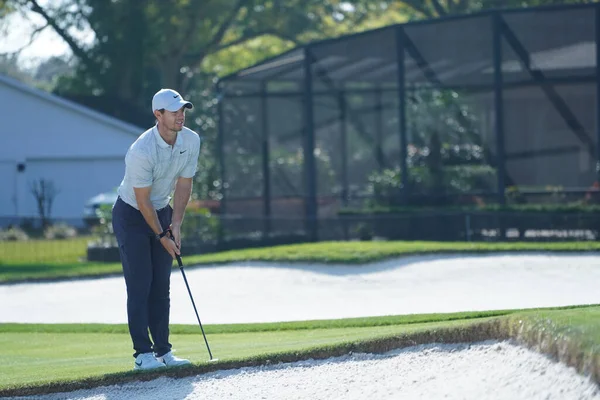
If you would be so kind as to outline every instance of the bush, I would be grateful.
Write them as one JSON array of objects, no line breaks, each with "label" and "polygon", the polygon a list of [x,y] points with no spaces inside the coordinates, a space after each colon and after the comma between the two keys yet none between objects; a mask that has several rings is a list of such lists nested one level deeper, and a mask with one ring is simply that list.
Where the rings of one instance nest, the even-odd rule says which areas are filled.
[{"label": "bush", "polygon": [[44,232],[44,237],[51,240],[54,239],[66,239],[73,238],[77,236],[77,230],[73,227],[63,223],[51,225],[46,228]]},{"label": "bush", "polygon": [[355,228],[354,232],[357,236],[359,240],[364,241],[371,241],[373,238],[373,232],[371,227],[365,223],[361,223]]},{"label": "bush", "polygon": [[2,231],[0,231],[0,240],[5,241],[24,241],[29,239],[28,235],[25,231],[18,227],[11,227],[6,230]]},{"label": "bush", "polygon": [[[496,170],[489,166],[462,165],[458,166],[442,167],[439,172],[440,176],[433,176],[432,169],[425,167],[411,167],[408,174],[411,198],[404,203],[408,205],[430,205],[449,204],[448,195],[455,195],[463,193],[484,192],[493,192],[496,187]],[[395,168],[373,173],[369,179],[375,199],[375,206],[397,206],[402,204],[402,193],[403,185],[401,181],[401,168]]]},{"label": "bush", "polygon": [[486,212],[526,213],[549,214],[600,214],[600,205],[590,205],[580,202],[574,202],[566,204],[509,204],[505,205],[491,204],[464,206],[428,207],[419,206],[389,207],[381,206],[361,208],[348,208],[340,210],[338,214],[344,216],[357,216],[367,214],[371,215],[394,214],[413,214],[420,211],[433,213],[438,212],[444,213],[453,212]]},{"label": "bush", "polygon": [[99,207],[96,211],[97,221],[97,225],[93,226],[92,233],[98,238],[90,243],[90,247],[113,247],[117,245],[116,237],[114,235],[112,224],[112,205],[104,204]]},{"label": "bush", "polygon": [[217,217],[213,216],[207,208],[198,208],[200,209],[186,210],[185,217],[181,229],[182,241],[191,242],[212,242],[217,240],[219,225],[219,221]]}]

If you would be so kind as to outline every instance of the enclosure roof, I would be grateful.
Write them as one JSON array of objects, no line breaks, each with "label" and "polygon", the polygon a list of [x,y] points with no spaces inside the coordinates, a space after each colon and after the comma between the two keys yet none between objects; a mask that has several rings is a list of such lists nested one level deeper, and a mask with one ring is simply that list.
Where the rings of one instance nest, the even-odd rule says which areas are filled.
[{"label": "enclosure roof", "polygon": [[[478,13],[391,25],[377,29],[306,44],[222,78],[219,82],[225,86],[243,84],[255,85],[273,82],[299,82],[303,80],[305,68],[309,65],[316,85],[329,86],[353,82],[397,83],[399,60],[404,59],[404,75],[408,85],[412,83],[430,83],[454,85],[491,85],[494,80],[494,25],[497,20],[501,34],[498,46],[502,72],[510,80],[531,79],[531,70],[543,70],[547,76],[558,77],[568,69],[570,76],[596,78],[595,8],[600,7],[598,3],[482,11]],[[405,55],[398,54],[396,43],[403,44]]]}]

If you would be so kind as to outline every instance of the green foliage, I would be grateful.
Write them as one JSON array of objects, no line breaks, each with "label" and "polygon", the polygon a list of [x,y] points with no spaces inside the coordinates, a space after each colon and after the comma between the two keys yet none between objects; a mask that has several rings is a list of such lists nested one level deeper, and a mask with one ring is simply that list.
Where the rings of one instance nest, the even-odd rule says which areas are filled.
[{"label": "green foliage", "polygon": [[[284,3],[277,0],[259,2],[228,0],[213,2],[198,0],[181,0],[169,2],[154,0],[143,2],[132,0],[109,2],[102,0],[68,0],[57,4],[39,5],[30,0],[8,0],[17,8],[29,8],[48,22],[52,28],[67,41],[74,55],[74,74],[67,74],[60,78],[56,86],[56,93],[142,127],[154,122],[148,108],[150,98],[159,87],[173,87],[194,101],[196,107],[187,124],[203,136],[203,144],[199,168],[194,187],[194,197],[218,199],[221,186],[216,169],[216,133],[215,96],[212,90],[216,77],[225,75],[287,50],[296,44],[376,27],[406,19],[397,9],[388,7],[385,2],[375,4],[364,0],[293,1]],[[87,30],[92,32],[95,39],[90,45],[83,45],[76,37]]]},{"label": "green foliage", "polygon": [[[197,209],[188,207],[186,211],[184,221],[181,228],[182,240],[194,242],[201,241],[212,241],[216,239],[219,225],[219,219],[211,213],[207,208],[201,208]],[[94,246],[111,247],[117,245],[112,225],[112,205],[101,205],[96,211],[98,222],[93,228],[93,234],[97,239],[90,244]]]},{"label": "green foliage", "polygon": [[[382,5],[374,6],[363,0],[291,1],[284,4],[277,0],[259,2],[228,0],[209,2],[198,0],[184,0],[169,2],[154,0],[143,2],[132,0],[109,2],[102,0],[70,0],[55,6],[39,6],[37,2],[12,0],[13,4],[23,7],[30,6],[31,10],[44,18],[69,44],[78,63],[75,79],[65,79],[62,83],[65,93],[92,94],[131,101],[142,108],[157,86],[173,87],[187,93],[190,89],[203,90],[195,85],[196,75],[207,73],[224,74],[250,65],[266,57],[275,55],[293,44],[357,30],[365,20],[377,21],[377,17],[385,15],[384,23],[398,13]],[[91,30],[96,38],[88,49],[75,39],[75,32],[81,33],[86,29]],[[217,59],[210,60],[204,65],[206,59],[221,52],[222,62]],[[231,56],[230,48],[235,48],[236,57]],[[265,43],[256,41],[264,37]]]},{"label": "green foliage", "polygon": [[405,206],[391,206],[379,205],[363,208],[347,208],[340,211],[340,215],[380,214],[399,213],[397,214],[408,213],[428,212],[430,211],[449,212],[453,211],[458,212],[521,212],[547,214],[596,214],[600,213],[600,205],[596,204],[588,204],[580,202],[574,202],[562,204],[522,204],[518,203],[502,205],[496,204],[480,204],[469,206],[439,206],[431,207],[419,205]]},{"label": "green foliage", "polygon": [[108,204],[101,204],[96,210],[97,224],[93,225],[92,232],[96,239],[90,243],[91,246],[104,247],[112,247],[117,245],[117,244],[112,225],[112,205]]},{"label": "green foliage", "polygon": [[216,240],[219,229],[220,222],[217,216],[215,216],[206,208],[186,210],[184,221],[181,227],[182,241],[195,243],[199,242],[211,242]]},{"label": "green foliage", "polygon": [[[13,78],[30,85],[35,85],[36,83],[32,76],[32,71],[22,68],[19,64],[19,60],[17,55],[0,54],[0,73]],[[0,8],[0,14],[2,12]]]},{"label": "green foliage", "polygon": [[357,225],[355,229],[356,236],[362,241],[368,241],[372,240],[374,235],[372,229],[369,225],[365,223],[360,223],[362,224]]},{"label": "green foliage", "polygon": [[431,0],[427,1],[415,0],[402,0],[395,3],[404,11],[409,15],[411,20],[418,20],[426,18],[446,17],[451,15],[471,13],[488,9],[524,8],[538,6],[564,4],[591,3],[597,0],[463,0],[459,1],[453,0]]},{"label": "green foliage", "polygon": [[[49,60],[39,71],[49,86],[56,86],[56,93],[140,126],[145,126],[154,122],[148,106],[151,97],[159,87],[173,87],[194,101],[196,107],[187,124],[202,134],[204,143],[200,159],[200,171],[195,180],[194,190],[196,198],[218,199],[221,186],[217,173],[215,95],[212,89],[217,76],[223,76],[309,41],[343,35],[405,21],[478,11],[487,8],[518,7],[545,4],[556,4],[557,0],[461,1],[396,1],[338,0],[246,1],[228,0],[208,2],[201,0],[150,1],[126,0],[115,1],[95,0],[70,0],[44,3],[32,0],[2,0],[0,4],[0,16],[20,11],[36,14],[71,47],[73,60]],[[467,105],[462,104],[440,115],[435,112],[452,101],[453,91],[427,91],[415,94],[415,101],[409,104],[409,117],[417,118],[414,132],[422,132],[424,141],[439,121],[445,121],[444,130],[455,136],[470,137],[474,130],[463,122],[471,118]],[[82,36],[92,36],[93,40],[85,42],[78,39]],[[57,68],[58,73],[46,73]],[[472,137],[468,143],[478,143]]]},{"label": "green foliage", "polygon": [[493,167],[481,165],[464,165],[460,166],[442,167],[437,171],[426,167],[414,167],[409,169],[408,177],[411,195],[422,196],[408,203],[403,203],[402,191],[404,186],[402,181],[400,168],[388,169],[372,173],[368,178],[374,195],[374,202],[370,207],[394,207],[402,204],[428,206],[426,195],[432,195],[431,202],[436,198],[432,196],[449,195],[474,192],[491,192],[495,190],[496,182],[496,172]]},{"label": "green foliage", "polygon": [[510,204],[503,206],[495,204],[491,204],[479,206],[478,209],[485,211],[512,211],[531,212],[556,214],[561,213],[582,214],[596,214],[600,213],[600,205],[596,204],[587,204],[580,202],[570,202],[572,203],[560,204]]}]

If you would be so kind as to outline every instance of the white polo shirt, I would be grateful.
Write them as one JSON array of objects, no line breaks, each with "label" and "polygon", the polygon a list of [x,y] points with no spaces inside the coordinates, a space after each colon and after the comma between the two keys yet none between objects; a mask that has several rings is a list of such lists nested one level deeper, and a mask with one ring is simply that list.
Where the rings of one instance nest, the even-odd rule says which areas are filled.
[{"label": "white polo shirt", "polygon": [[125,158],[125,175],[118,189],[118,194],[123,201],[139,210],[133,187],[138,188],[152,186],[150,196],[151,202],[156,210],[166,207],[169,203],[179,177],[192,178],[196,173],[201,141],[197,133],[185,127],[177,134],[176,143],[172,146],[167,144],[158,132],[158,128],[155,126],[142,134],[129,148]]}]

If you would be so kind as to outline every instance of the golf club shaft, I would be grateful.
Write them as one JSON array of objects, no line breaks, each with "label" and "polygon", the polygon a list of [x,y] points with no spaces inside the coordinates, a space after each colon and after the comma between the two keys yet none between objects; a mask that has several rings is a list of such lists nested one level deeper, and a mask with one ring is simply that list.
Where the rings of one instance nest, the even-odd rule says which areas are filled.
[{"label": "golf club shaft", "polygon": [[181,272],[187,289],[194,309],[199,325],[201,329],[206,346],[209,354],[210,360],[214,359],[213,358],[207,339],[196,307],[190,288],[184,270],[182,261],[180,255],[175,255]]}]

